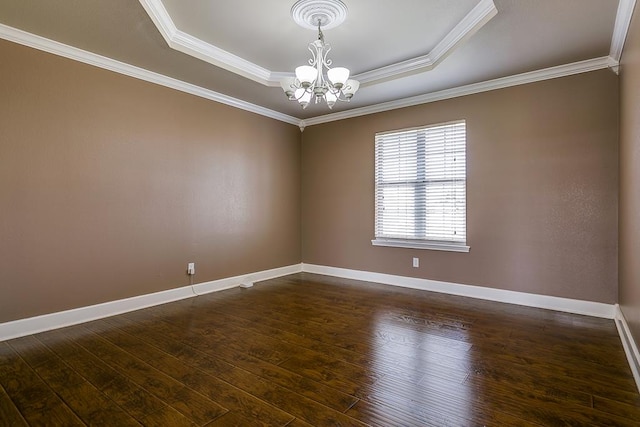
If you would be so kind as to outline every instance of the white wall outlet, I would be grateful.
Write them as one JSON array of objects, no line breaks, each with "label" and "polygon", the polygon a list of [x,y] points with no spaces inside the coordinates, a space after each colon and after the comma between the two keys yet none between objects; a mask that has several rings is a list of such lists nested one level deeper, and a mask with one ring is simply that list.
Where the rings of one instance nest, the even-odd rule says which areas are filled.
[{"label": "white wall outlet", "polygon": [[413,264],[412,264],[414,268],[418,268],[419,266],[419,258],[415,257],[413,259]]},{"label": "white wall outlet", "polygon": [[194,275],[195,273],[195,263],[191,262],[193,263],[188,263],[187,270],[187,274],[190,275]]}]

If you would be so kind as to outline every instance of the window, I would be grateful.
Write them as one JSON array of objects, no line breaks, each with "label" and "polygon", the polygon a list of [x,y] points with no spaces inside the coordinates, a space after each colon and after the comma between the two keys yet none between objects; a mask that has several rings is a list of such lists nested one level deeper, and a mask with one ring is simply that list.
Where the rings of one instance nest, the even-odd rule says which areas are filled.
[{"label": "window", "polygon": [[454,122],[375,134],[375,237],[373,245],[432,249],[468,252],[470,248],[466,244],[466,124],[464,120]]}]

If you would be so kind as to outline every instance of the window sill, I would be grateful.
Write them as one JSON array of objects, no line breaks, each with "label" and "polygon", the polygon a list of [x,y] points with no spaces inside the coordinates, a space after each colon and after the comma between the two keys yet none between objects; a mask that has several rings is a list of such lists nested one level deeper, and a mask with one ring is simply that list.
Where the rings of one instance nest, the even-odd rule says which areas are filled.
[{"label": "window sill", "polygon": [[396,239],[375,239],[371,241],[373,246],[397,247],[404,248],[421,249],[445,251],[458,252],[464,252],[466,253],[470,251],[470,246],[462,244],[451,243],[445,242],[423,241]]}]

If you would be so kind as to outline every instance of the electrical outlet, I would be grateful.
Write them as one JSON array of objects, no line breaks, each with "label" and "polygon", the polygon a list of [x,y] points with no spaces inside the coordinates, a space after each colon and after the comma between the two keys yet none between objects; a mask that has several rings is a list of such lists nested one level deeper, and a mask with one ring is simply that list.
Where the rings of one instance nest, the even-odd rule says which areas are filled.
[{"label": "electrical outlet", "polygon": [[415,257],[413,259],[413,266],[414,268],[418,268],[419,266],[419,258]]},{"label": "electrical outlet", "polygon": [[195,263],[191,262],[193,263],[188,263],[187,270],[187,274],[190,275],[194,275],[195,273]]}]

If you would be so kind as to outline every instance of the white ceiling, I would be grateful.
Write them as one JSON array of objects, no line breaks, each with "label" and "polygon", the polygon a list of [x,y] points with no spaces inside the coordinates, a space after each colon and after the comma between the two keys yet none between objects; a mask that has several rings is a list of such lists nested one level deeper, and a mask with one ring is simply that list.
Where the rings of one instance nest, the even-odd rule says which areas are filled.
[{"label": "white ceiling", "polygon": [[[391,2],[351,1],[347,0],[348,14],[344,23],[336,28],[324,30],[326,41],[333,45],[331,56],[335,63],[347,66],[356,74],[426,54],[430,51],[478,4],[480,0],[430,0],[394,2],[390,8]],[[186,33],[270,70],[289,72],[308,59],[307,44],[317,38],[317,31],[302,28],[295,23],[290,14],[291,7],[295,0],[280,1],[268,0],[244,0],[241,7],[230,1],[226,6],[209,0],[191,0],[188,5],[182,0],[147,0],[140,3],[157,4],[165,8],[176,27]]]},{"label": "white ceiling", "polygon": [[[174,87],[188,83],[188,91],[292,122],[302,119],[312,123],[333,112],[336,117],[373,111],[382,103],[393,105],[421,102],[439,94],[451,93],[487,82],[546,69],[580,63],[564,68],[577,72],[616,64],[635,0],[343,0],[348,9],[347,19],[340,26],[325,31],[325,38],[333,47],[330,56],[336,66],[347,66],[364,83],[352,102],[337,104],[331,112],[322,104],[309,106],[306,110],[287,100],[277,84],[280,77],[308,60],[307,44],[316,38],[317,32],[297,26],[289,14],[295,0],[108,0],[1,0],[0,8],[0,37],[51,51],[60,48],[31,35],[37,35],[90,53],[61,54],[94,63],[107,60],[85,60],[95,53],[170,78]],[[117,70],[120,64],[104,67]]]}]

